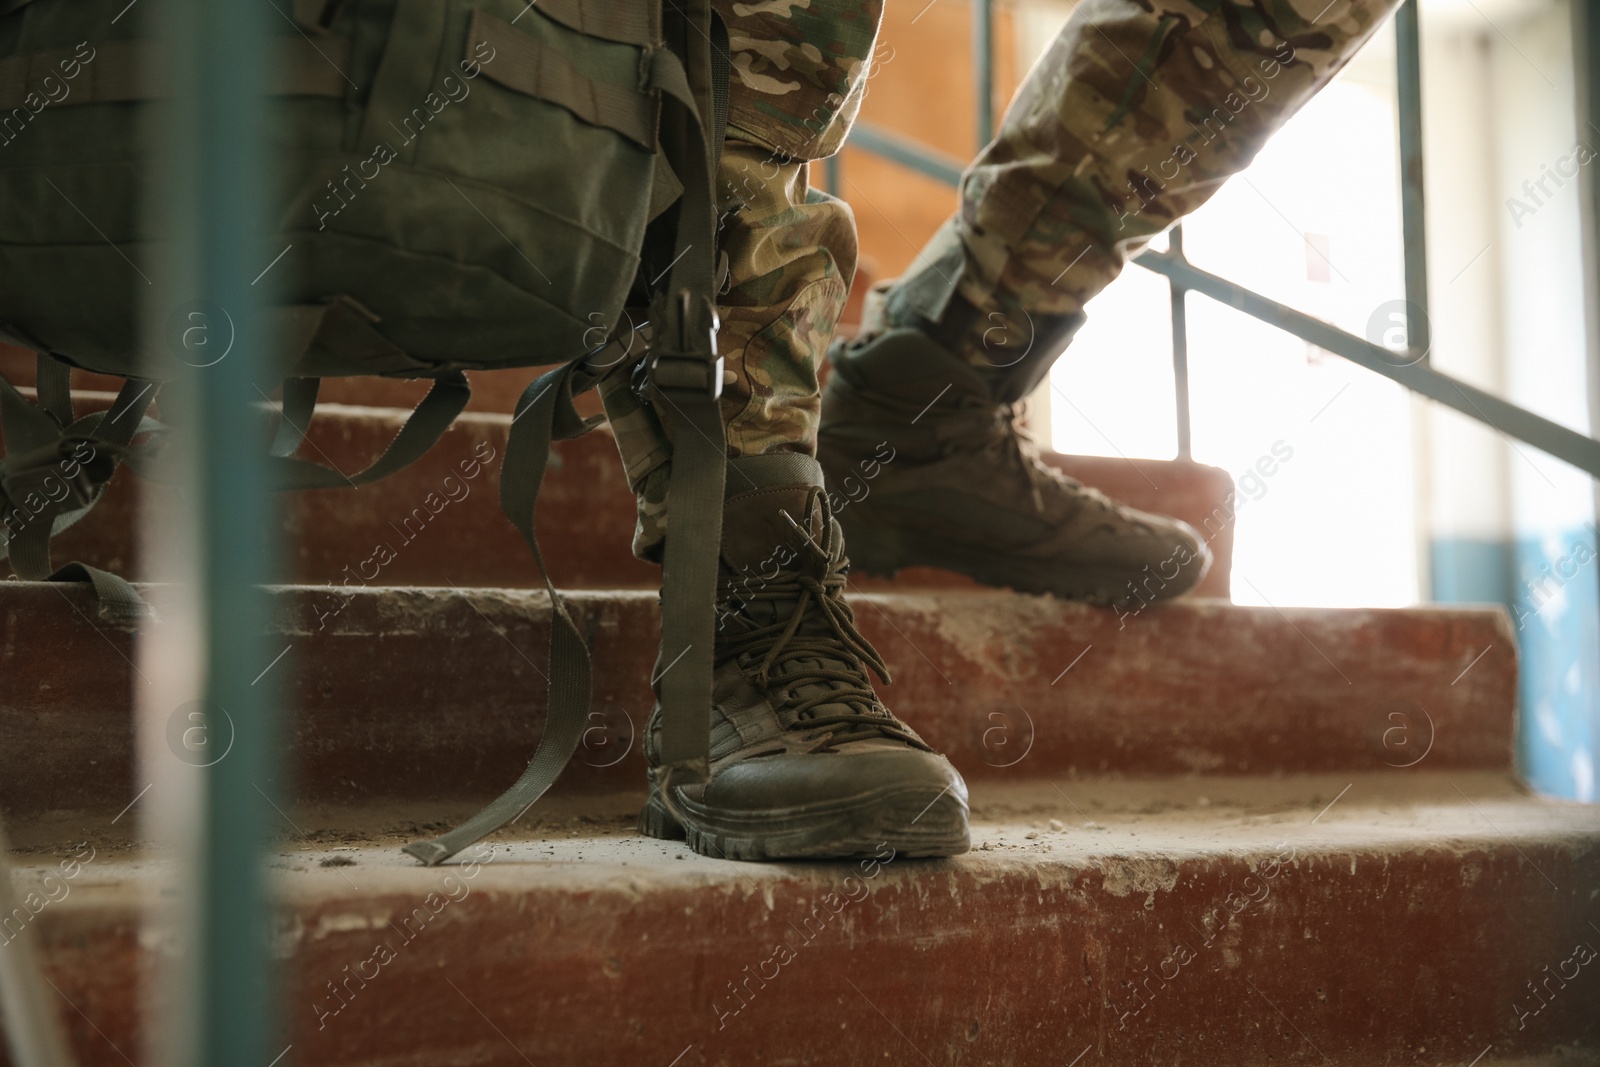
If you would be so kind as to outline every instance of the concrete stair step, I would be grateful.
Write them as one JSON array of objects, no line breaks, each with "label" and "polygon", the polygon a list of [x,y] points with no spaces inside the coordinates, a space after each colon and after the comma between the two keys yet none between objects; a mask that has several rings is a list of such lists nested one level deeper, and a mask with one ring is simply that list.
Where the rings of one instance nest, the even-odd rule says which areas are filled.
[{"label": "concrete stair step", "polygon": [[[380,546],[388,546],[395,558],[381,568],[383,583],[527,586],[540,584],[529,553],[498,507],[498,476],[511,416],[468,412],[427,455],[408,469],[369,487],[287,494],[284,505],[290,581],[310,583],[338,582],[374,569],[370,561]],[[614,442],[604,428],[579,439],[558,444],[541,495],[541,543],[558,586],[577,588],[656,588],[659,570],[630,554],[635,515]],[[1217,562],[1197,593],[1227,598],[1234,530],[1227,498],[1234,486],[1226,471],[1190,462],[1055,456],[1050,461],[1074,477],[1136,507],[1176,515],[1210,535]],[[134,539],[139,501],[175,507],[167,491],[122,471],[90,517],[57,539],[56,559],[86,562],[136,579],[142,576]],[[377,457],[401,426],[406,414],[394,409],[331,405],[319,406],[303,456],[348,472],[362,469]],[[978,588],[963,576],[930,568],[912,568],[891,581],[863,578],[863,588]],[[110,393],[79,395],[83,412],[110,404]]]},{"label": "concrete stair step", "polygon": [[[397,809],[289,810],[272,868],[281,909],[274,939],[287,981],[282,1065],[369,1067],[484,1065],[1002,1064],[1016,1067],[1174,1062],[1207,1067],[1297,1064],[1594,1064],[1600,1042],[1592,887],[1600,882],[1600,812],[1523,796],[1504,774],[1417,770],[1402,774],[1140,782],[1058,779],[979,784],[974,790],[974,852],[954,859],[760,865],[725,863],[631,833],[636,794],[611,794],[535,811],[523,827],[495,838],[469,866],[423,870],[397,848],[437,818]],[[45,821],[24,832],[16,887],[44,903],[25,925],[40,947],[80,1064],[153,1063],[138,1018],[185,901],[171,865],[103,816],[94,824]],[[59,867],[77,856],[70,881]]]},{"label": "concrete stair step", "polygon": [[[974,782],[1044,774],[1052,777],[1344,773],[1422,765],[1429,769],[1509,771],[1516,684],[1515,642],[1499,609],[1271,609],[1194,599],[1153,606],[1136,615],[1011,593],[853,594],[860,629],[881,651],[895,676],[884,697]],[[289,587],[275,592],[276,635],[261,666],[292,715],[288,743],[296,799],[305,803],[485,799],[515,779],[532,752],[543,722],[548,603],[542,592],[523,590]],[[0,802],[17,815],[64,809],[118,812],[158,771],[136,771],[131,701],[146,683],[134,667],[134,631],[99,617],[88,589],[45,583],[0,583],[0,778]],[[652,705],[648,683],[658,643],[656,596],[642,590],[573,593],[570,605],[593,641],[596,680],[594,726],[557,790],[578,793],[632,786],[644,777],[637,740]],[[159,612],[161,589],[148,591]]]}]

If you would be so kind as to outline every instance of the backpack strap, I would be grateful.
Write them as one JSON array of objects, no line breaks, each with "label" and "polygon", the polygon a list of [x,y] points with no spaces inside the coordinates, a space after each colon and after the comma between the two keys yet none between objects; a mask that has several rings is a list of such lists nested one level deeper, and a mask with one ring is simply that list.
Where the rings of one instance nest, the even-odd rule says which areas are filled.
[{"label": "backpack strap", "polygon": [[634,0],[543,0],[536,9],[546,16],[580,33],[622,43],[650,47],[660,41],[662,32],[659,4]]},{"label": "backpack strap", "polygon": [[526,812],[553,784],[572,757],[587,725],[591,697],[591,660],[587,642],[552,583],[539,546],[535,524],[536,501],[548,461],[552,441],[577,437],[604,419],[584,420],[571,402],[578,361],[554,369],[533,382],[520,397],[513,419],[500,479],[502,509],[528,545],[539,568],[551,606],[551,631],[547,662],[548,700],[546,723],[537,750],[519,779],[505,792],[464,823],[436,839],[414,842],[403,849],[427,866],[435,866]]},{"label": "backpack strap", "polygon": [[[661,713],[660,762],[670,782],[705,781],[709,774],[710,697],[713,687],[716,594],[726,467],[726,435],[720,409],[724,364],[716,349],[717,316],[712,299],[716,240],[712,174],[713,148],[701,119],[700,99],[682,63],[669,50],[655,52],[649,83],[661,90],[663,101],[663,144],[679,146],[673,162],[686,190],[678,210],[678,255],[665,290],[652,307],[653,345],[650,372],[652,399],[673,413],[673,447],[667,505],[669,530],[664,549],[661,622],[663,662],[675,664],[658,679]],[[709,54],[701,69],[714,81]]]},{"label": "backpack strap", "polygon": [[92,583],[103,615],[119,619],[148,617],[151,610],[129,582],[106,571],[75,562],[52,572],[50,561],[50,539],[76,523],[94,507],[137,433],[161,430],[161,425],[143,416],[159,387],[153,382],[128,380],[110,409],[62,424],[61,416],[71,417],[71,399],[65,395],[69,372],[66,365],[40,355],[38,386],[41,406],[30,404],[7,380],[0,376],[0,420],[8,450],[0,465],[0,559],[8,559],[20,579]]},{"label": "backpack strap", "polygon": [[633,87],[594,80],[558,50],[545,46],[535,37],[481,10],[473,10],[467,46],[471,49],[479,42],[487,43],[506,58],[483,70],[484,77],[505,87],[564,108],[591,125],[607,127],[650,151],[655,147],[658,116],[656,97]]},{"label": "backpack strap", "polygon": [[473,393],[466,375],[457,370],[439,377],[379,459],[367,469],[351,475],[292,456],[306,440],[322,381],[314,376],[318,366],[361,365],[378,374],[408,374],[422,366],[378,331],[378,317],[343,294],[316,304],[292,304],[274,309],[287,365],[302,371],[296,377],[283,379],[283,401],[277,428],[268,451],[277,490],[335,490],[379,481],[421,459],[465,409]]},{"label": "backpack strap", "polygon": [[[331,467],[291,458],[276,450],[292,441],[297,448],[309,424],[310,407],[315,401],[315,390],[303,386],[292,388],[286,386],[283,421],[273,446],[270,468],[276,480],[274,487],[280,490],[324,489],[359,486],[377,481],[410,465],[433,447],[470,401],[471,389],[464,372],[456,371],[436,379],[429,392],[417,406],[381,456],[365,470],[347,475]],[[292,424],[293,419],[303,419],[298,426]],[[293,410],[304,404],[304,413]],[[303,382],[307,379],[291,379],[290,382]]]},{"label": "backpack strap", "polygon": [[7,454],[0,461],[0,505],[8,535],[0,549],[0,560],[9,556],[15,574],[26,580],[44,580],[51,575],[49,539],[82,518],[99,499],[136,434],[160,429],[160,425],[142,417],[159,387],[155,383],[129,379],[109,410],[85,416],[62,428],[48,412],[28,402],[9,382],[0,376],[0,421],[7,443]]},{"label": "backpack strap", "polygon": [[71,394],[71,366],[42,350],[36,353],[36,370],[35,387],[39,405],[63,427],[75,421]]},{"label": "backpack strap", "polygon": [[[716,251],[716,218],[713,177],[720,141],[712,142],[702,115],[715,119],[717,83],[725,83],[727,69],[700,47],[714,28],[707,4],[691,2],[689,45],[701,85],[694,86],[682,60],[666,47],[652,51],[646,86],[661,96],[660,145],[685,188],[678,207],[675,255],[666,286],[651,305],[649,367],[654,398],[676,414],[668,513],[676,517],[666,543],[662,588],[662,654],[676,665],[661,678],[662,760],[677,782],[708,777],[715,603],[726,465],[726,437],[720,407],[724,365],[716,353],[713,276]],[[570,362],[540,377],[524,392],[514,416],[501,477],[501,508],[523,536],[540,567],[551,602],[548,712],[540,744],[518,782],[466,822],[438,838],[411,843],[403,851],[431,867],[520,816],[549,789],[574,754],[586,725],[592,689],[591,660],[586,642],[545,571],[534,524],[536,501],[552,441],[576,436],[602,420],[583,420],[571,403],[575,385],[586,389],[603,373],[585,360]],[[553,4],[551,12],[571,13],[583,3]]]},{"label": "backpack strap", "polygon": [[415,462],[435,444],[470,401],[471,389],[465,374],[458,370],[439,376],[380,458],[366,469],[349,476],[328,466],[291,458],[305,440],[315,409],[321,380],[313,375],[319,366],[356,364],[368,367],[373,373],[410,374],[422,366],[377,330],[378,317],[348,296],[340,295],[318,304],[277,306],[274,310],[287,364],[303,373],[284,380],[279,424],[270,447],[270,468],[278,490],[294,490],[351,487],[375,482]]},{"label": "backpack strap", "polygon": [[712,128],[709,134],[712,158],[711,173],[715,175],[722,151],[729,119],[732,65],[730,51],[730,37],[726,23],[719,13],[713,12],[710,36],[711,48],[710,57],[712,73],[711,91],[712,107]]},{"label": "backpack strap", "polygon": [[269,450],[270,456],[285,458],[292,456],[304,441],[315,409],[321,378],[286,378],[282,387],[282,398],[279,423]]},{"label": "backpack strap", "polygon": [[101,616],[113,620],[132,620],[154,617],[154,611],[129,582],[118,575],[74,561],[49,575],[46,580],[52,582],[90,583],[96,595]]},{"label": "backpack strap", "polygon": [[[163,43],[151,39],[100,40],[73,91],[51,107],[74,107],[88,104],[155,100],[170,98],[171,53]],[[268,91],[274,95],[344,97],[348,85],[339,71],[349,68],[351,43],[346,37],[322,36],[317,43],[300,36],[281,36],[273,44],[276,61],[268,65]],[[83,60],[77,50],[60,48],[12,55],[0,60],[0,113],[23,107],[32,95],[40,94],[43,80],[56,74],[60,63]]]}]

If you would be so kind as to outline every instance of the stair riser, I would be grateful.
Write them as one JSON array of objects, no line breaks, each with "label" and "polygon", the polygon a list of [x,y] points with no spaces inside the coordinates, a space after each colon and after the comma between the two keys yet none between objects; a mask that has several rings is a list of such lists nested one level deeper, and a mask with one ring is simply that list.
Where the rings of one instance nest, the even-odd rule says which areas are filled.
[{"label": "stair riser", "polygon": [[[1598,944],[1575,888],[1600,880],[1600,854],[1528,843],[1518,850],[1488,839],[1433,851],[1297,850],[1294,861],[1271,865],[1271,851],[1227,860],[1144,857],[1038,868],[1023,863],[978,877],[969,869],[895,859],[868,877],[841,863],[747,889],[749,883],[695,884],[689,876],[642,896],[623,884],[610,891],[507,891],[516,874],[510,861],[482,865],[472,878],[442,874],[426,921],[403,925],[425,898],[373,890],[358,905],[321,903],[306,885],[277,942],[287,956],[286,1035],[294,1064],[405,1065],[876,1063],[1055,1065],[1081,1063],[1292,1064],[1463,1064],[1548,1055],[1563,1043],[1600,1041],[1592,962],[1541,1008],[1526,984],[1556,972],[1579,942]],[[81,1064],[120,1065],[107,1039],[138,1060],[134,994],[153,960],[138,949],[132,909],[91,906],[72,896],[37,919],[51,976],[83,1014],[64,1011]],[[384,872],[353,867],[352,878],[370,885]]]},{"label": "stair riser", "polygon": [[[537,586],[542,582],[527,546],[499,509],[499,477],[505,449],[506,419],[471,415],[461,417],[435,447],[406,471],[364,488],[293,493],[282,496],[285,566],[287,580],[309,584],[380,581],[390,585]],[[636,509],[625,488],[614,442],[603,432],[557,446],[541,495],[541,546],[555,579],[568,588],[652,588],[659,585],[660,569],[635,558],[630,550]],[[56,561],[80,560],[141,580],[148,578],[134,549],[140,500],[167,510],[177,505],[170,490],[121,473],[90,517],[55,540],[53,549]],[[359,470],[380,453],[399,425],[390,414],[371,413],[318,419],[305,455],[349,473]]]},{"label": "stair riser", "polygon": [[[972,780],[1086,774],[1221,774],[1374,771],[1416,762],[1428,769],[1509,769],[1516,668],[1508,623],[1499,612],[1273,611],[1194,601],[1153,607],[1134,618],[1045,598],[953,593],[940,596],[855,597],[859,627],[884,653],[896,678],[885,698]],[[381,798],[473,798],[491,795],[516,777],[531,754],[543,716],[547,614],[542,594],[515,591],[361,590],[347,596],[301,589],[278,594],[281,633],[267,653],[289,650],[268,676],[296,713],[288,747],[301,801],[340,803]],[[0,749],[0,797],[10,810],[119,809],[134,795],[129,684],[132,634],[103,621],[90,626],[94,605],[82,590],[17,582],[0,603],[0,678],[0,726],[14,742]],[[637,739],[652,704],[648,684],[658,642],[655,597],[644,593],[589,593],[570,598],[595,647],[595,726],[560,789],[635,788],[644,773]]]},{"label": "stair riser", "polygon": [[[395,557],[382,568],[382,582],[398,584],[529,587],[541,582],[526,547],[499,510],[498,489],[509,418],[471,413],[459,419],[430,452],[409,469],[368,487],[287,494],[283,501],[288,581],[307,583],[337,582],[366,568],[382,545]],[[540,501],[542,546],[556,582],[570,588],[656,588],[660,570],[631,556],[636,506],[625,485],[615,444],[606,431],[556,445]],[[1173,513],[1206,532],[1219,559],[1196,593],[1228,597],[1233,525],[1223,501],[1233,485],[1225,472],[1194,464],[1052,456],[1055,465],[1137,507]],[[169,492],[121,473],[93,514],[55,541],[57,561],[79,560],[139,579],[148,578],[133,547],[140,498],[165,509],[177,506]],[[381,452],[400,427],[402,414],[378,409],[333,407],[319,413],[302,455],[349,473],[362,469]],[[894,583],[864,578],[862,588],[974,588],[972,581],[947,572],[918,567]]]}]

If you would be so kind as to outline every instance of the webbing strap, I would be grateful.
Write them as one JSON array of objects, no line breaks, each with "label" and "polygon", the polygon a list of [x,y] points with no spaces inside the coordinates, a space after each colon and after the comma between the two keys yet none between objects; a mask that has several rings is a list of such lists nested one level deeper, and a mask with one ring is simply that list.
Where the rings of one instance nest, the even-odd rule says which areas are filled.
[{"label": "webbing strap", "polygon": [[98,599],[100,615],[117,620],[128,620],[152,617],[153,611],[128,581],[112,573],[74,561],[50,574],[46,580],[53,582],[90,582]]},{"label": "webbing strap", "polygon": [[[4,500],[8,532],[0,558],[9,556],[14,573],[26,580],[42,580],[51,574],[49,539],[82,517],[97,503],[125,448],[146,424],[143,415],[158,389],[154,383],[131,380],[126,383],[110,409],[86,416],[63,428],[48,414],[26,401],[9,382],[0,377],[0,418],[3,422],[8,452],[0,464],[0,500]],[[79,447],[88,444],[88,454],[79,456]]]},{"label": "webbing strap", "polygon": [[321,382],[319,378],[288,378],[283,382],[280,420],[268,453],[276,457],[290,457],[296,452],[304,440],[314,413]]},{"label": "webbing strap", "polygon": [[588,35],[627,44],[650,48],[660,42],[659,4],[648,0],[541,0],[534,9],[569,28]]},{"label": "webbing strap", "polygon": [[[75,48],[52,49],[0,58],[0,113],[23,107],[34,114],[49,107],[152,100],[171,97],[170,57],[163,43],[150,40],[104,41],[93,46],[87,58]],[[343,96],[348,86],[340,72],[348,67],[350,43],[346,38],[323,36],[314,44],[304,37],[276,37],[277,60],[268,65],[268,92],[279,95]]]},{"label": "webbing strap", "polygon": [[[708,135],[713,157],[719,159],[729,119],[732,64],[731,60],[729,31],[721,15],[713,12],[710,37],[711,42],[712,108],[712,127]],[[717,171],[713,165],[713,175]]]},{"label": "webbing strap", "polygon": [[651,371],[654,398],[671,412],[672,455],[667,507],[669,526],[663,553],[661,674],[657,681],[661,712],[660,761],[670,780],[687,783],[708,776],[716,596],[726,464],[726,436],[720,408],[722,364],[715,347],[716,314],[710,300],[715,249],[715,207],[712,194],[711,149],[700,119],[700,108],[682,63],[668,50],[655,52],[649,82],[663,94],[662,143],[686,189],[678,208],[678,252],[666,290],[653,309],[655,351]]},{"label": "webbing strap", "polygon": [[119,447],[128,445],[143,426],[143,415],[154,399],[159,389],[158,383],[129,379],[124,384],[112,406],[104,412],[85,417],[80,423],[92,428],[92,440]]},{"label": "webbing strap", "polygon": [[473,10],[464,56],[471,59],[479,43],[486,43],[495,49],[498,58],[492,66],[482,68],[486,77],[504,87],[558,105],[588,123],[617,131],[647,150],[655,151],[658,107],[657,98],[630,86],[598,81],[585,74],[565,56],[499,18],[479,10]]},{"label": "webbing strap", "polygon": [[276,480],[274,487],[281,490],[323,489],[362,485],[377,481],[411,464],[430,449],[465,408],[472,392],[464,372],[457,371],[436,380],[430,391],[417,406],[385,451],[373,464],[358,473],[347,475],[329,467],[273,453],[270,468]]},{"label": "webbing strap", "polygon": [[0,375],[0,430],[4,435],[8,459],[39,450],[51,445],[61,436],[62,427],[44,411],[30,402],[4,377]]},{"label": "webbing strap", "polygon": [[74,419],[71,391],[71,366],[40,350],[37,354],[35,387],[39,405],[62,426],[70,424]]},{"label": "webbing strap", "polygon": [[538,542],[535,521],[536,502],[553,440],[576,436],[592,425],[578,416],[571,401],[575,363],[568,363],[538,378],[521,396],[513,419],[501,475],[501,508],[527,543],[540,570],[551,605],[551,630],[547,664],[548,708],[544,730],[536,752],[517,782],[470,819],[438,838],[411,843],[403,851],[432,867],[520,816],[548,790],[571,759],[586,727],[591,697],[591,664],[587,643],[550,580]]}]

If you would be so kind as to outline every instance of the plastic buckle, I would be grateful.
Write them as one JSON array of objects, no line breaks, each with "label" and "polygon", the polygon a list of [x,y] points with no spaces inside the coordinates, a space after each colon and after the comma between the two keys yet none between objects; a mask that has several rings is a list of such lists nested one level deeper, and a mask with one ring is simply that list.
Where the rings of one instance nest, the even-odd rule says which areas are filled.
[{"label": "plastic buckle", "polygon": [[716,333],[720,324],[714,305],[704,299],[701,309],[708,323],[707,334],[702,348],[694,345],[691,339],[695,318],[695,304],[690,293],[685,290],[678,293],[675,300],[669,300],[662,329],[657,338],[659,348],[650,363],[650,377],[654,388],[666,391],[695,392],[713,400],[720,398],[723,389],[724,361],[717,351]]},{"label": "plastic buckle", "polygon": [[[0,466],[0,500],[26,506],[31,510],[45,509],[52,514],[81,507],[91,503],[109,479],[109,474],[97,479],[90,471],[86,462],[79,462],[65,449],[77,439],[63,438],[42,448],[21,456],[13,457]],[[30,500],[43,500],[43,504],[31,505]]]},{"label": "plastic buckle", "polygon": [[62,479],[68,488],[75,505],[82,507],[92,502],[104,483],[97,483],[91,476],[85,462],[76,464],[76,470],[70,477],[62,471]]}]

